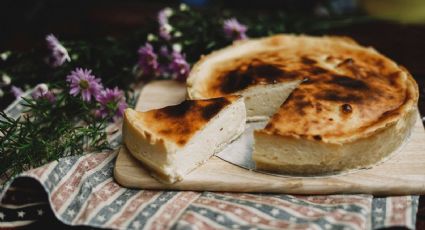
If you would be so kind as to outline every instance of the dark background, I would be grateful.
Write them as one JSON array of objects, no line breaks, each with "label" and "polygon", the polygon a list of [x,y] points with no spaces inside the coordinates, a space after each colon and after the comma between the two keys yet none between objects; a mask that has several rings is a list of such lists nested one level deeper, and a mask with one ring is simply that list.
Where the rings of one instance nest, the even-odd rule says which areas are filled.
[{"label": "dark background", "polygon": [[[135,30],[144,27],[149,21],[155,17],[158,10],[166,6],[177,6],[181,1],[136,1],[86,0],[50,0],[28,1],[4,0],[0,2],[0,52],[7,50],[25,51],[43,43],[46,34],[53,33],[63,39],[92,39],[104,36],[124,37]],[[392,21],[372,20],[367,23],[363,23],[332,29],[321,33],[350,36],[365,46],[372,46],[408,69],[419,83],[421,96],[419,105],[421,114],[425,114],[424,92],[425,78],[425,23],[408,24]],[[213,7],[231,8],[242,12],[271,11],[278,9],[287,9],[300,11],[306,14],[314,13],[310,10],[319,4],[328,4],[336,1],[340,8],[338,14],[362,13],[363,11],[358,4],[353,11],[353,1],[349,0],[334,1],[300,0],[223,1],[215,0],[186,0],[185,2],[196,8],[204,10]],[[425,229],[425,198],[421,196],[417,225],[417,229]],[[64,227],[49,218],[32,226],[37,227],[54,224]]]}]

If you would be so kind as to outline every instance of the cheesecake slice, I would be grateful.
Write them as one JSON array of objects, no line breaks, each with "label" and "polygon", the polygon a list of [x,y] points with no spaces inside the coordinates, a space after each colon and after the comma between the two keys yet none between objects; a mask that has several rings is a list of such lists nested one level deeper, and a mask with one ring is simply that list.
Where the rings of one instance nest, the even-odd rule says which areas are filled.
[{"label": "cheesecake slice", "polygon": [[123,126],[123,141],[131,154],[148,168],[154,177],[165,183],[173,183],[182,180],[184,176],[205,162],[216,153],[217,153],[243,133],[246,121],[246,112],[243,98],[239,96],[233,96],[222,97],[203,100],[186,100],[180,104],[152,110],[145,112],[139,112],[129,108],[125,112]]}]

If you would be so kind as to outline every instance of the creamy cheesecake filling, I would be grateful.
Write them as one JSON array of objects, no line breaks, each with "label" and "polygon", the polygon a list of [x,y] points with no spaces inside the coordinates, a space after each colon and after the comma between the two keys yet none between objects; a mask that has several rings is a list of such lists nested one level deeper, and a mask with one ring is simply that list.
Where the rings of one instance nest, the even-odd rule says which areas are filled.
[{"label": "creamy cheesecake filling", "polygon": [[208,125],[202,130],[195,134],[193,138],[188,142],[184,148],[177,150],[175,154],[170,155],[171,159],[167,164],[169,168],[177,177],[181,177],[206,161],[212,156],[220,151],[229,143],[236,139],[244,131],[246,118],[245,106],[242,99],[240,101],[235,103],[227,108],[212,119]]},{"label": "creamy cheesecake filling", "polygon": [[291,82],[266,85],[253,86],[242,92],[241,95],[244,96],[247,115],[249,121],[262,120],[266,120],[274,114],[288,97],[294,89],[298,87],[302,80],[297,80]]},{"label": "creamy cheesecake filling", "polygon": [[324,175],[354,169],[364,168],[385,160],[387,158],[405,142],[416,122],[418,111],[413,108],[404,118],[380,131],[379,134],[368,138],[359,139],[351,143],[339,144],[324,144],[315,140],[298,139],[290,137],[284,137],[277,135],[269,135],[260,131],[254,132],[255,140],[253,159],[256,164],[257,169],[292,175]]},{"label": "creamy cheesecake filling", "polygon": [[142,118],[138,118],[140,112],[132,110],[127,110],[123,127],[123,140],[126,146],[132,155],[150,169],[152,175],[164,183],[173,183],[177,181],[182,180],[185,175],[203,163],[229,143],[238,137],[244,131],[246,120],[246,114],[244,101],[242,97],[225,107],[213,117],[209,121],[205,126],[196,131],[184,145],[179,144],[175,142],[160,138],[156,138],[146,127],[150,125]]}]

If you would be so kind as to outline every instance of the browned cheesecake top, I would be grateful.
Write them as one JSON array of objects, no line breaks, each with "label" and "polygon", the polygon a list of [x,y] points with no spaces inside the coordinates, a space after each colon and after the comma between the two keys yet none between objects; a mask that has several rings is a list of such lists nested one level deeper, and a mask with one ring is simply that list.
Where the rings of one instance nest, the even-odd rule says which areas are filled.
[{"label": "browned cheesecake top", "polygon": [[156,139],[160,139],[170,141],[175,143],[179,146],[184,146],[196,132],[201,129],[215,116],[223,109],[234,101],[241,97],[238,96],[228,96],[202,100],[187,100],[177,105],[169,106],[160,109],[156,109],[145,112],[137,112],[135,120],[139,121],[147,135],[154,135]]},{"label": "browned cheesecake top", "polygon": [[[317,140],[336,141],[372,132],[404,113],[406,108],[417,102],[417,87],[408,72],[392,61],[371,48],[365,48],[346,38],[279,35],[262,39],[241,42],[205,57],[196,65],[194,71],[189,80],[189,93],[195,96],[207,97],[225,95],[241,91],[255,85],[270,84],[302,78],[304,82],[295,90],[271,119],[264,132],[271,134],[305,138]],[[197,77],[197,68],[209,68],[209,72]],[[223,56],[222,60],[209,63],[210,57],[218,60],[217,56]]]},{"label": "browned cheesecake top", "polygon": [[249,88],[251,86],[271,84],[302,78],[322,70],[315,69],[305,64],[301,64],[296,68],[288,67],[282,64],[284,60],[282,59],[278,60],[274,57],[272,61],[270,55],[277,56],[269,53],[258,53],[255,57],[243,59],[239,59],[229,62],[224,63],[216,68],[215,71],[216,76],[211,78],[209,83],[210,85],[208,95],[213,96],[225,95]]}]

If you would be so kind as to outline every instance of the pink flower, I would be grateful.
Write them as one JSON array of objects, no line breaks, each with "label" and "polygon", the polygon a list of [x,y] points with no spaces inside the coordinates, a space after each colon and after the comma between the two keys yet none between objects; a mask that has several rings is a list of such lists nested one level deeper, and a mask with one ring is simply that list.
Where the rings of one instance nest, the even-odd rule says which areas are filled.
[{"label": "pink flower", "polygon": [[226,38],[238,40],[247,38],[246,31],[247,31],[247,27],[244,25],[238,22],[237,19],[233,18],[232,18],[224,21],[223,28]]},{"label": "pink flower", "polygon": [[124,112],[124,111],[127,107],[127,102],[126,104],[124,93],[116,87],[114,89],[110,89],[108,88],[104,90],[99,93],[96,99],[100,104],[100,108],[96,111],[96,115],[100,117],[104,118],[110,115],[111,115],[116,119],[117,119],[123,116]]},{"label": "pink flower", "polygon": [[47,59],[48,65],[49,63],[52,67],[56,67],[60,66],[67,61],[69,62],[71,60],[68,53],[66,49],[58,40],[53,34],[50,34],[46,36],[47,47],[51,52],[50,56]]},{"label": "pink flower", "polygon": [[91,75],[91,70],[86,70],[88,69],[83,70],[82,68],[76,68],[76,70],[72,71],[70,75],[67,76],[67,82],[70,83],[70,95],[75,96],[76,96],[81,93],[82,99],[82,100],[87,102],[91,101],[91,96],[96,97],[102,89],[103,87],[100,82],[100,79],[95,77],[94,75]]}]

